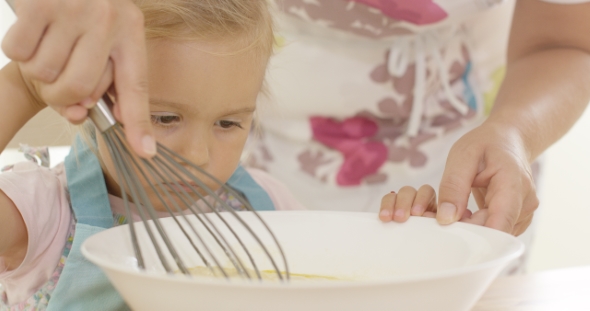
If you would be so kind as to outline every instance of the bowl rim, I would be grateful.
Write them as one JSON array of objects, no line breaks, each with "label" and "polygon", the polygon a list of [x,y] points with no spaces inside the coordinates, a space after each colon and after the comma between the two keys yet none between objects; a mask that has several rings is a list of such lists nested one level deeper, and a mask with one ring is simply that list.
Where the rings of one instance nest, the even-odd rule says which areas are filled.
[{"label": "bowl rim", "polygon": [[[492,260],[461,267],[434,272],[424,273],[406,276],[392,276],[375,279],[340,280],[336,282],[318,280],[313,282],[305,283],[259,282],[252,280],[233,279],[229,281],[223,278],[208,277],[194,278],[181,274],[167,274],[130,269],[121,265],[112,263],[93,254],[86,248],[93,236],[86,239],[81,246],[81,253],[92,263],[105,270],[115,271],[129,276],[144,277],[162,281],[171,281],[204,286],[220,286],[229,288],[286,289],[300,288],[298,289],[344,288],[365,287],[389,285],[404,283],[411,283],[462,275],[503,265],[522,255],[525,248],[524,243],[514,236],[499,230],[473,224],[461,222],[456,222],[443,227],[453,227],[479,228],[475,230],[491,230],[496,234],[502,235],[510,239],[515,243],[513,251]],[[371,212],[339,211],[261,211],[257,214],[296,213],[322,213],[354,215],[366,218],[370,217],[377,219],[377,213]],[[437,221],[432,218],[417,216],[412,216],[413,221]],[[119,228],[125,225],[112,228]]]}]

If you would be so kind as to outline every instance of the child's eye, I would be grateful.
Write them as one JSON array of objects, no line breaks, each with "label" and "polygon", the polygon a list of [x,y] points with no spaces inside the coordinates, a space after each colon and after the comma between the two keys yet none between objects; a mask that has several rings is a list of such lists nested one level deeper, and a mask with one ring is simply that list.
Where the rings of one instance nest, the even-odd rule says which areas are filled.
[{"label": "child's eye", "polygon": [[226,120],[221,120],[216,122],[215,121],[215,125],[219,126],[224,129],[228,129],[234,127],[243,128],[239,122],[230,121]]},{"label": "child's eye", "polygon": [[151,117],[152,124],[156,126],[165,127],[169,127],[173,126],[177,124],[181,121],[181,117],[177,115],[171,114],[152,114]]}]

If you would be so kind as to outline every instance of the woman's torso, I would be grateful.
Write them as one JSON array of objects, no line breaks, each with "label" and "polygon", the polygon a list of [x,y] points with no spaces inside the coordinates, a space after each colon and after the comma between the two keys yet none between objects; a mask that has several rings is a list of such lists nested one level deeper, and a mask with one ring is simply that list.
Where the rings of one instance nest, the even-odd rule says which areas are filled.
[{"label": "woman's torso", "polygon": [[419,186],[427,182],[437,187],[451,145],[464,133],[481,123],[490,107],[503,73],[503,59],[512,4],[499,5],[499,1],[348,1],[340,0],[318,1],[284,0],[277,15],[279,49],[271,61],[267,80],[271,95],[259,108],[262,138],[252,138],[248,150],[249,164],[266,170],[285,183],[309,209],[377,210],[382,194],[406,185]]}]

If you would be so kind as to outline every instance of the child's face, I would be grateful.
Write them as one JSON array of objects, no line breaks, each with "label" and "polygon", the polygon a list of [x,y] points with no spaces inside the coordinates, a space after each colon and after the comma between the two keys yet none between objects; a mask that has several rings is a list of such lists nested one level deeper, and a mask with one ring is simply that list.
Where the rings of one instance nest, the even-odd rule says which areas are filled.
[{"label": "child's face", "polygon": [[[220,41],[215,43],[199,42],[183,42],[168,40],[155,40],[148,43],[148,58],[150,103],[152,120],[158,142],[173,150],[202,168],[223,182],[228,180],[236,168],[251,127],[257,98],[262,86],[266,63],[255,59],[254,52],[243,52],[236,55],[214,55],[221,53],[230,53],[235,50],[230,41]],[[117,176],[102,137],[99,141],[99,151],[105,163],[106,169],[105,175],[110,194],[120,195],[120,189],[113,178]],[[218,186],[202,177],[202,179],[215,191]],[[156,197],[152,194],[150,198],[152,202],[157,202]]]}]

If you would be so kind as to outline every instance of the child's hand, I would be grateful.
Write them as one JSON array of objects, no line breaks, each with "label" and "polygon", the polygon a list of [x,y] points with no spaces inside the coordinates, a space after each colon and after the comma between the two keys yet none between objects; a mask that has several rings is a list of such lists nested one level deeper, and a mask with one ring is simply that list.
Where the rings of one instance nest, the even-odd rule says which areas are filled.
[{"label": "child's hand", "polygon": [[408,219],[410,215],[417,216],[436,217],[436,208],[437,204],[435,190],[429,185],[424,185],[417,190],[415,188],[408,186],[401,188],[398,193],[393,191],[382,198],[379,217],[384,223],[392,220],[398,222],[404,222]]},{"label": "child's hand", "polygon": [[[417,190],[415,188],[408,186],[401,188],[398,193],[393,191],[382,198],[381,206],[379,216],[380,220],[384,222],[392,221],[401,222],[405,222],[410,216],[423,216],[432,218],[436,218],[437,206],[437,202],[435,190],[429,185],[424,185]],[[462,215],[460,221],[473,222],[471,219],[472,213],[467,209]]]},{"label": "child's hand", "polygon": [[117,93],[117,105],[114,112],[116,117],[124,124],[128,139],[133,149],[141,156],[146,157],[155,154],[155,142],[149,114],[147,80],[147,58],[142,14],[138,7],[130,0],[45,0],[39,1],[9,0],[18,18],[16,22],[8,31],[2,43],[2,49],[8,57],[19,63],[21,72],[34,98],[43,105],[48,104],[72,123],[80,123],[86,119],[89,108],[93,106],[112,83]]}]

